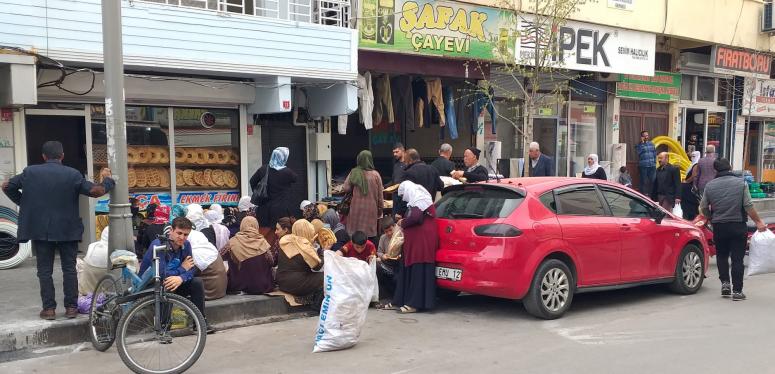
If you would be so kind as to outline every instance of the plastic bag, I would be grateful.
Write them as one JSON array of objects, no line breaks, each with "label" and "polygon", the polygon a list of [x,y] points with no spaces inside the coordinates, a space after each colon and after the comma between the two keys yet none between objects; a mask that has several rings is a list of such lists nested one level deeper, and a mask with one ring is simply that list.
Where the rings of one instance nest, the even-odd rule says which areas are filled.
[{"label": "plastic bag", "polygon": [[376,275],[368,264],[358,259],[338,256],[332,251],[324,251],[324,288],[325,294],[320,311],[319,322],[317,327],[313,352],[321,352],[339,350],[349,348],[357,344],[361,330],[365,322],[368,308],[372,297]]},{"label": "plastic bag", "polygon": [[755,232],[751,238],[749,255],[750,261],[747,272],[748,277],[749,276],[760,274],[775,273],[775,233],[769,230],[762,232]]},{"label": "plastic bag", "polygon": [[[89,314],[93,297],[93,293],[87,293],[89,294],[79,296],[77,300],[77,309],[80,314]],[[106,298],[104,294],[100,293],[97,297],[96,307],[103,306]]]},{"label": "plastic bag", "polygon": [[371,300],[371,302],[379,302],[379,285],[376,277],[377,269],[377,262],[376,258],[373,258],[370,262],[370,266],[371,272],[374,276],[373,288],[373,292]]},{"label": "plastic bag", "polygon": [[680,204],[676,204],[673,209],[672,212],[674,215],[680,218],[683,218],[683,212]]}]

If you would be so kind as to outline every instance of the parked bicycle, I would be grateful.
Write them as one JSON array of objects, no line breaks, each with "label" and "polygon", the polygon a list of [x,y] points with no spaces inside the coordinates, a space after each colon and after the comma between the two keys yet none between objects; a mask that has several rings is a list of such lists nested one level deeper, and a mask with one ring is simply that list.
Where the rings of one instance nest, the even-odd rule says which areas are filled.
[{"label": "parked bicycle", "polygon": [[[202,354],[206,340],[206,322],[200,310],[188,299],[165,290],[159,266],[159,255],[165,255],[171,249],[166,230],[165,234],[159,237],[162,244],[153,248],[153,265],[140,277],[127,267],[125,263],[114,263],[111,269],[121,269],[121,277],[117,278],[108,272],[98,283],[92,296],[89,318],[89,334],[93,345],[97,351],[106,351],[117,339],[117,349],[124,364],[136,373],[172,374],[184,372],[194,364]],[[148,287],[152,281],[154,287]]]}]

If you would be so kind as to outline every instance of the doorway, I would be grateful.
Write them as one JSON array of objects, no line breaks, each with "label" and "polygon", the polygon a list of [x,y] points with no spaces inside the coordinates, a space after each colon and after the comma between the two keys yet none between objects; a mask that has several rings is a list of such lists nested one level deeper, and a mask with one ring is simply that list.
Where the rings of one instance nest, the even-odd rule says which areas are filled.
[{"label": "doorway", "polygon": [[[306,127],[292,125],[292,119],[290,113],[262,115],[263,122],[261,127],[262,145],[262,160],[270,160],[273,150],[277,147],[286,147],[291,151],[286,166],[292,170],[297,174],[297,182],[289,186],[293,202],[292,206],[298,206],[302,200],[308,199],[307,156],[307,148]],[[252,170],[248,172],[251,175],[256,171]],[[302,214],[299,210],[298,214]]]},{"label": "doorway", "polygon": [[[622,100],[620,110],[620,123],[619,142],[627,144],[627,168],[631,175],[633,180],[633,186],[637,188],[640,184],[639,166],[639,158],[634,146],[640,142],[640,135],[642,131],[648,131],[651,138],[668,134],[668,120],[669,108],[668,104],[651,102]],[[656,166],[656,159],[653,164]]]},{"label": "doorway", "polygon": [[86,138],[85,129],[85,117],[81,116],[37,115],[27,115],[25,120],[26,124],[27,165],[44,164],[41,150],[44,143],[51,140],[56,140],[62,143],[64,151],[63,164],[77,170],[83,175],[87,174]]},{"label": "doorway", "polygon": [[567,176],[568,159],[567,154],[568,149],[567,145],[568,131],[567,121],[554,118],[542,118],[538,117],[533,119],[533,140],[539,144],[541,153],[551,158],[555,164],[555,176]]}]

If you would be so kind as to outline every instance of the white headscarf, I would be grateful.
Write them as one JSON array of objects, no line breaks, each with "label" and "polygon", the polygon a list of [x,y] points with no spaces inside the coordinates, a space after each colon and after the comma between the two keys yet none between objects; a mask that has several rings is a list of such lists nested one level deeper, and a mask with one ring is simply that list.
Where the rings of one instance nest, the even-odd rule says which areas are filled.
[{"label": "white headscarf", "polygon": [[197,204],[190,204],[187,207],[186,219],[187,217],[194,225],[196,230],[200,231],[207,227],[211,224],[205,219],[203,209],[201,205]]},{"label": "white headscarf", "polygon": [[204,215],[207,220],[210,224],[219,224],[223,221],[224,217],[223,209],[221,205],[217,204],[212,204],[209,209]]},{"label": "white headscarf", "polygon": [[238,209],[240,212],[244,212],[249,210],[254,207],[255,207],[255,205],[251,203],[251,196],[242,196],[238,204]]},{"label": "white headscarf", "polygon": [[691,154],[691,166],[689,167],[689,171],[695,164],[699,163],[698,162],[701,158],[701,152],[699,151],[693,151]]},{"label": "white headscarf", "polygon": [[589,166],[588,163],[584,170],[584,174],[588,176],[595,174],[600,167],[599,163],[598,162],[598,155],[594,154],[590,154],[587,158],[587,159],[592,158],[593,160],[593,165]]},{"label": "white headscarf", "polygon": [[192,248],[192,256],[196,267],[203,271],[215,261],[218,257],[219,252],[207,238],[204,234],[196,230],[192,230],[188,236],[188,240]]},{"label": "white headscarf", "polygon": [[423,187],[411,181],[404,181],[399,186],[398,191],[398,195],[401,196],[402,200],[406,202],[409,207],[416,207],[421,210],[424,211],[433,204],[433,200],[427,190]]},{"label": "white headscarf", "polygon": [[108,260],[108,248],[109,228],[105,227],[101,234],[101,238],[99,241],[89,244],[86,255],[84,257],[84,261],[89,265],[100,268],[107,268]]}]

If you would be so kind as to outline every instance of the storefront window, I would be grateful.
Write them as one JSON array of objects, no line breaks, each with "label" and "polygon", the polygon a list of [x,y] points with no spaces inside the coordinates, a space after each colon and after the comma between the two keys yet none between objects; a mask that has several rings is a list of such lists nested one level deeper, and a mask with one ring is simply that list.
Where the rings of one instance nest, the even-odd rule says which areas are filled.
[{"label": "storefront window", "polygon": [[[127,141],[128,185],[130,194],[143,194],[147,192],[163,193],[168,200],[171,188],[170,173],[169,133],[168,109],[161,107],[137,106],[127,106],[126,111],[126,133]],[[91,105],[92,142],[95,176],[100,169],[107,166],[107,135],[105,120],[104,105]]]},{"label": "storefront window", "polygon": [[236,204],[239,199],[240,174],[239,143],[239,111],[230,109],[173,108],[174,133],[175,181],[177,189],[177,202],[184,204],[197,203],[205,205],[215,203],[225,205]]},{"label": "storefront window", "polygon": [[763,135],[763,168],[762,181],[767,182],[775,182],[775,122],[767,122],[765,125]]},{"label": "storefront window", "polygon": [[715,101],[714,96],[716,90],[715,87],[715,78],[703,77],[697,77],[697,96],[696,101],[711,102]]},{"label": "storefront window", "polygon": [[597,132],[598,126],[602,124],[603,114],[602,105],[594,102],[577,102],[573,101],[570,106],[571,113],[570,120],[570,176],[576,176],[581,173],[586,165],[586,159],[589,154],[598,153],[598,136]]},{"label": "storefront window", "polygon": [[689,101],[693,100],[694,88],[694,76],[687,75],[683,75],[681,83],[681,100]]}]

